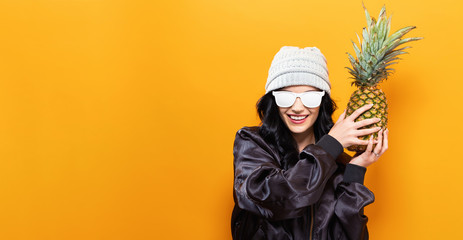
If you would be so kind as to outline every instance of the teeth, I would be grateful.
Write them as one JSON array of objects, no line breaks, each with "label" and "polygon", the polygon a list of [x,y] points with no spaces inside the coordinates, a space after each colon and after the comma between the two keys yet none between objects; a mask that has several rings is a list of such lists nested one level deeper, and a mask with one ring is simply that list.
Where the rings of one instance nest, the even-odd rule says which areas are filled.
[{"label": "teeth", "polygon": [[301,117],[293,116],[290,115],[289,117],[292,119],[297,120],[301,120],[307,118],[305,117],[309,117],[307,116],[309,115]]}]

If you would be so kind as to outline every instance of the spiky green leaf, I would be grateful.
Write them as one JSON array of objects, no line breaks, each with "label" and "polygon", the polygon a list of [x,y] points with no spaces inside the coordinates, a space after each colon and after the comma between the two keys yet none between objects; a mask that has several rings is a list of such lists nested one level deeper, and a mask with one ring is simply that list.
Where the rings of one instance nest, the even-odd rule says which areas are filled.
[{"label": "spiky green leaf", "polygon": [[367,9],[362,2],[365,12],[365,16],[367,20],[367,25],[363,29],[361,34],[363,39],[360,39],[360,35],[356,33],[359,43],[358,47],[352,40],[353,47],[355,52],[356,58],[348,53],[348,57],[351,64],[352,68],[347,68],[355,81],[352,84],[359,86],[373,86],[386,79],[394,70],[388,66],[396,64],[399,59],[397,56],[408,52],[403,51],[409,46],[398,49],[399,46],[405,43],[418,40],[423,38],[409,38],[401,39],[404,35],[416,27],[414,26],[404,27],[389,36],[391,27],[391,17],[387,17],[385,5],[381,9],[377,19],[371,17]]}]

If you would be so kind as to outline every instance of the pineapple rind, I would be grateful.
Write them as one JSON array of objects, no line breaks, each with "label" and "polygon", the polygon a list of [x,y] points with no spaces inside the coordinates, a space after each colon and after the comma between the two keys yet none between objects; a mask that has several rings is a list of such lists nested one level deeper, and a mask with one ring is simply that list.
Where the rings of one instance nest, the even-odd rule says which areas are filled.
[{"label": "pineapple rind", "polygon": [[[361,128],[360,129],[375,127],[380,127],[384,130],[387,126],[387,113],[388,107],[385,94],[382,90],[375,87],[361,87],[354,92],[351,96],[350,100],[348,104],[346,114],[350,115],[356,110],[364,105],[374,103],[373,107],[366,111],[358,117],[355,121],[357,122],[365,119],[374,118],[378,118],[382,119],[378,122]],[[365,151],[367,145],[354,145],[347,148],[349,149],[347,150],[359,152]],[[364,140],[368,140],[372,134],[374,139],[378,137],[378,132],[371,134],[362,136],[358,138]],[[373,147],[377,146],[375,144]]]}]

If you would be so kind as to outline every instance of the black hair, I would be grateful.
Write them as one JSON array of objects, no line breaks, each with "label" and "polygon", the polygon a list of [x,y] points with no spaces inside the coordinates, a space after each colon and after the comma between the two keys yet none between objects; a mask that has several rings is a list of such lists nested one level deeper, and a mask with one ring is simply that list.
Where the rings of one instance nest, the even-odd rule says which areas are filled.
[{"label": "black hair", "polygon": [[[265,141],[274,146],[282,158],[283,167],[286,169],[288,165],[298,160],[298,155],[299,153],[296,142],[289,129],[280,117],[279,109],[272,94],[272,90],[259,99],[256,105],[258,115],[261,121],[259,129],[259,133]],[[315,140],[318,141],[323,136],[328,133],[334,124],[332,118],[333,112],[337,109],[337,105],[331,98],[328,93],[322,97],[318,116],[314,124],[314,130]]]}]

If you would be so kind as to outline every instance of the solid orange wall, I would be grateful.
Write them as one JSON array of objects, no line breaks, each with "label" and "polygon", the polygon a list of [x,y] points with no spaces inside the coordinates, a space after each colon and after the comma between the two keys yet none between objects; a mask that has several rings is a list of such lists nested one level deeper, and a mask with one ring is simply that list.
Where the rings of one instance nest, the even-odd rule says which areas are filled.
[{"label": "solid orange wall", "polygon": [[[346,51],[353,53],[351,42],[366,24],[361,1],[227,1],[205,0],[183,1],[99,0],[1,0],[0,6],[0,235],[2,239],[231,239],[230,218],[233,205],[233,139],[238,128],[259,124],[254,105],[264,92],[268,68],[275,53],[284,45],[319,47],[327,57],[333,96],[339,106],[334,119],[343,111],[351,91]],[[460,17],[463,3],[457,0],[427,1],[364,1],[371,14],[376,17],[384,2],[392,19],[393,30],[410,25],[418,26],[408,36],[425,37],[421,41],[410,43],[412,47],[395,68],[396,72],[381,87],[387,94],[389,105],[390,150],[374,165],[368,168],[365,184],[375,193],[376,201],[365,210],[370,219],[368,224],[372,239],[462,239],[463,233],[459,229],[461,223],[463,194],[460,190],[462,164],[459,154],[462,133],[460,99],[463,82],[460,73],[463,30]]]}]

